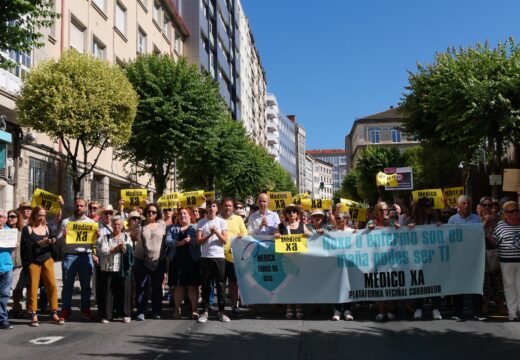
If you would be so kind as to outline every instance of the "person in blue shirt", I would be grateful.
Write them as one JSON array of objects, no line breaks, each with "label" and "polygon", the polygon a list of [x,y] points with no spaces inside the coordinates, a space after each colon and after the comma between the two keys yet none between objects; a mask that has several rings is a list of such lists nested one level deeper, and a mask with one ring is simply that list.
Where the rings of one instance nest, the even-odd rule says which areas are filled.
[{"label": "person in blue shirt", "polygon": [[[8,319],[8,314],[7,305],[10,295],[12,283],[12,278],[13,262],[11,253],[13,249],[9,248],[0,248],[0,329],[4,329],[8,330],[13,328]],[[4,210],[0,210],[0,229],[4,229],[6,220],[6,213]]]},{"label": "person in blue shirt", "polygon": [[[462,225],[471,224],[481,224],[481,218],[476,214],[471,212],[471,202],[467,195],[462,195],[457,198],[457,214],[452,215],[448,220],[448,224]],[[472,294],[471,296],[474,315],[474,319],[481,321],[486,320],[486,317],[482,314],[483,298],[482,294]],[[464,321],[462,313],[463,312],[464,294],[453,295],[454,307],[452,319],[458,321]]]}]

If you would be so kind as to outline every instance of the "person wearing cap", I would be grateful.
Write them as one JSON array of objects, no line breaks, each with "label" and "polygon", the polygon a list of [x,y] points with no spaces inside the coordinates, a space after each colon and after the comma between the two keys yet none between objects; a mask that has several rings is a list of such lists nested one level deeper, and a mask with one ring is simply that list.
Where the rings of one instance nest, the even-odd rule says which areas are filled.
[{"label": "person wearing cap", "polygon": [[277,213],[269,210],[268,208],[269,198],[267,193],[264,192],[259,195],[257,200],[258,210],[250,215],[247,225],[247,229],[250,234],[259,235],[273,235],[277,230],[280,223],[280,219]]},{"label": "person wearing cap", "polygon": [[231,249],[232,241],[236,238],[240,238],[247,235],[247,230],[243,219],[241,216],[234,214],[234,202],[232,198],[228,197],[222,200],[222,218],[226,221],[228,228],[228,237],[229,241],[224,245],[225,258],[226,260],[225,267],[226,279],[229,283],[229,290],[231,301],[232,313],[236,316],[242,315],[238,306],[239,294],[238,284],[233,261],[233,255]]},{"label": "person wearing cap", "polygon": [[[460,225],[471,224],[482,224],[482,222],[478,215],[471,212],[471,202],[468,196],[462,195],[457,198],[456,204],[458,212],[450,217],[447,224],[456,224]],[[471,300],[475,319],[481,321],[486,320],[486,316],[482,315],[483,296],[480,294],[471,294]],[[463,321],[463,320],[464,294],[453,295],[454,307],[453,313],[451,319],[458,321]]]},{"label": "person wearing cap", "polygon": [[[283,235],[290,235],[303,234],[307,236],[311,236],[312,234],[307,228],[304,223],[300,220],[300,216],[301,212],[300,208],[292,204],[283,209],[282,214],[284,221],[279,224],[276,232],[274,235],[275,238],[279,238]],[[292,305],[294,304],[287,304],[286,311],[286,319],[293,319],[294,315],[294,307],[296,307],[296,319],[302,319],[304,315],[302,305],[300,304]],[[285,256],[292,256],[289,254],[285,254]]]},{"label": "person wearing cap", "polygon": [[94,244],[66,244],[67,226],[68,222],[77,222],[94,223],[94,220],[86,216],[87,204],[85,199],[77,197],[74,201],[74,210],[73,215],[63,220],[61,224],[60,231],[58,235],[58,242],[63,246],[64,252],[64,258],[62,262],[62,275],[63,279],[62,296],[62,310],[61,317],[67,320],[71,314],[71,310],[73,290],[76,275],[79,275],[81,294],[81,308],[82,318],[86,320],[92,320],[93,318],[90,308],[91,288],[91,280],[94,264],[98,262],[98,258],[93,254]]}]

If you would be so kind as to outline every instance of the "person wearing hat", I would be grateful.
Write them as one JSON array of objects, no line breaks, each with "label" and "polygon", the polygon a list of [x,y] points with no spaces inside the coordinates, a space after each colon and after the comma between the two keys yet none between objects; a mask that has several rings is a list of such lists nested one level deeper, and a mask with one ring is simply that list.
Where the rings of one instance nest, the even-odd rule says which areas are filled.
[{"label": "person wearing hat", "polygon": [[19,204],[18,211],[21,215],[23,219],[24,225],[24,226],[27,225],[32,209],[31,207],[31,203],[27,201],[24,201]]},{"label": "person wearing hat", "polygon": [[[283,209],[282,214],[284,221],[279,224],[277,231],[274,235],[275,238],[279,238],[283,235],[299,234],[303,234],[307,236],[312,236],[312,233],[310,232],[302,221],[300,221],[300,216],[301,212],[300,208],[292,204]],[[286,308],[286,319],[293,319],[294,315],[294,307],[296,307],[296,319],[302,319],[304,315],[302,305],[300,304],[292,305],[294,304],[288,304]]]},{"label": "person wearing hat", "polygon": [[318,209],[311,212],[311,224],[307,227],[309,227],[311,232],[315,233],[322,234],[326,231],[334,230],[333,229],[334,225],[332,224],[328,224],[327,221],[327,216],[323,210]]},{"label": "person wearing hat", "polygon": [[71,306],[73,290],[76,275],[79,275],[81,291],[81,308],[82,318],[88,320],[92,320],[93,318],[90,308],[91,288],[91,279],[94,266],[94,262],[98,263],[98,258],[93,254],[94,244],[66,244],[67,226],[68,222],[75,222],[94,223],[94,220],[86,216],[87,204],[85,199],[77,197],[74,201],[74,210],[73,215],[63,220],[61,224],[60,231],[58,235],[58,242],[63,245],[64,253],[64,258],[62,262],[62,274],[63,278],[62,299],[62,308],[61,317],[67,320],[71,313]]}]

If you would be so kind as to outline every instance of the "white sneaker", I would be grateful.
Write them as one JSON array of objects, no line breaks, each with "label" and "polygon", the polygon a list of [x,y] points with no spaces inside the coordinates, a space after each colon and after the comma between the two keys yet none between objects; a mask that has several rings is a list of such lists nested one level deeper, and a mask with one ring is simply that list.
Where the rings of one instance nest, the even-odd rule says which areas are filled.
[{"label": "white sneaker", "polygon": [[109,322],[110,321],[106,319],[102,319],[100,322],[103,324],[108,324]]},{"label": "white sneaker", "polygon": [[434,321],[435,320],[442,320],[442,316],[439,310],[437,309],[433,309],[432,316]]},{"label": "white sneaker", "polygon": [[208,312],[205,312],[201,315],[200,316],[197,321],[199,323],[203,323],[207,322],[208,318]]},{"label": "white sneaker", "polygon": [[507,316],[509,321],[516,321],[517,319],[517,317],[513,314],[508,314],[508,316]]},{"label": "white sneaker", "polygon": [[354,319],[354,318],[351,311],[349,310],[345,310],[344,313],[345,320],[349,321],[353,321]]},{"label": "white sneaker", "polygon": [[377,314],[375,319],[376,321],[380,321],[384,320],[385,316],[386,315],[382,313],[378,313],[380,314]]},{"label": "white sneaker", "polygon": [[230,322],[230,318],[222,312],[219,312],[217,315],[218,320],[222,322]]},{"label": "white sneaker", "polygon": [[341,312],[338,310],[334,310],[334,315],[333,313],[332,321],[338,321],[340,320]]},{"label": "white sneaker", "polygon": [[386,315],[389,321],[390,320],[395,320],[396,318],[395,314],[394,314],[390,312],[389,311]]},{"label": "white sneaker", "polygon": [[423,309],[416,309],[414,313],[414,319],[417,320],[421,320],[423,315],[422,310]]}]

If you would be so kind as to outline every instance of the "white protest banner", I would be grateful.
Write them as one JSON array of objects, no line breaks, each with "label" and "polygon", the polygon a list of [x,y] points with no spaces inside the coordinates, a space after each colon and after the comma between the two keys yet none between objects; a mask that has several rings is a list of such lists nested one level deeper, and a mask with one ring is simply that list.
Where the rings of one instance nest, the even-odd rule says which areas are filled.
[{"label": "white protest banner", "polygon": [[16,229],[0,229],[0,248],[17,248],[18,230]]}]

